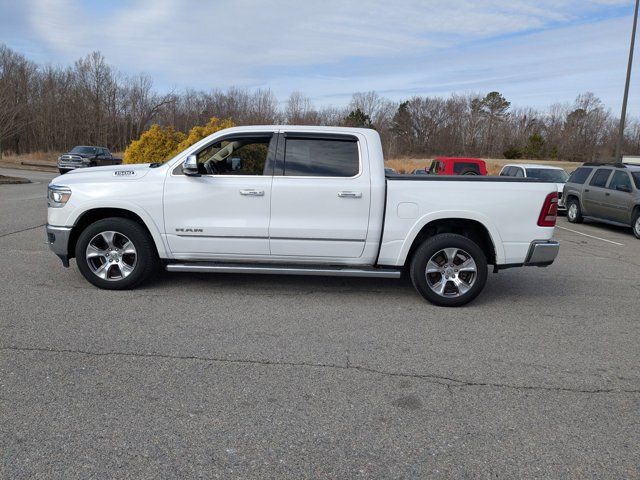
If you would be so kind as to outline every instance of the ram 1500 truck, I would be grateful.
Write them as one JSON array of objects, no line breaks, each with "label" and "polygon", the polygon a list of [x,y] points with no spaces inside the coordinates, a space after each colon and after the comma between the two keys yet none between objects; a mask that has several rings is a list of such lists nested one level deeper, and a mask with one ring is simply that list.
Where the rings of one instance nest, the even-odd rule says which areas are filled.
[{"label": "ram 1500 truck", "polygon": [[122,159],[114,157],[108,149],[104,147],[88,146],[76,146],[68,152],[61,155],[58,159],[58,169],[61,175],[77,168],[82,168],[111,165],[117,165],[122,163]]},{"label": "ram 1500 truck", "polygon": [[47,241],[66,267],[73,256],[84,278],[98,287],[108,289],[130,289],[152,276],[159,266],[173,272],[225,272],[398,278],[406,268],[418,293],[436,305],[458,306],[473,300],[485,286],[489,264],[496,270],[523,265],[547,266],[553,262],[560,246],[553,238],[557,207],[557,189],[554,183],[505,177],[385,175],[383,153],[379,136],[374,130],[334,127],[254,126],[226,129],[209,136],[164,163],[117,166],[75,170],[50,182],[48,193]]}]

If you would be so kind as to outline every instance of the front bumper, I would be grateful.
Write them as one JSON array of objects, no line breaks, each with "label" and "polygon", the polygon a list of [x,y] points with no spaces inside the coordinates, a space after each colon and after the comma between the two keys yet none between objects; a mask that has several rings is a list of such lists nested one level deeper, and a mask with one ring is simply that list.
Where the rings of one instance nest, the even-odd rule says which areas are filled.
[{"label": "front bumper", "polygon": [[536,240],[531,243],[525,262],[525,266],[537,266],[544,267],[552,264],[559,252],[560,245],[559,242],[551,240]]},{"label": "front bumper", "polygon": [[60,258],[65,267],[69,267],[69,257],[68,246],[72,228],[70,227],[63,227],[48,225],[46,227],[47,243],[52,251]]},{"label": "front bumper", "polygon": [[90,164],[88,163],[68,161],[59,161],[58,164],[58,168],[64,170],[71,170],[79,168],[86,168],[90,166]]}]

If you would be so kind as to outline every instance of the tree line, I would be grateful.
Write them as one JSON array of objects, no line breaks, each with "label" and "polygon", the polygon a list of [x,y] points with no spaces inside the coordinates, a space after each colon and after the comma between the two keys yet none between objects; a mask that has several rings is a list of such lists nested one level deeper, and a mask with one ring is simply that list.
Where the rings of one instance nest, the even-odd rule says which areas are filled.
[{"label": "tree line", "polygon": [[[197,125],[204,125],[213,117],[232,120],[236,125],[267,124],[339,125],[375,128],[380,133],[386,156],[468,155],[489,158],[551,158],[580,161],[611,159],[615,149],[618,121],[608,108],[591,92],[580,94],[572,104],[555,104],[542,111],[531,108],[515,107],[500,93],[452,95],[448,97],[415,96],[399,102],[388,99],[373,91],[354,94],[346,107],[316,107],[303,93],[296,91],[281,103],[269,89],[250,90],[236,87],[206,91],[188,89],[180,92],[158,93],[149,75],[126,76],[110,66],[99,52],[93,52],[69,66],[38,65],[10,48],[0,44],[0,153],[27,153],[35,151],[63,151],[77,144],[105,145],[114,151],[122,151],[154,124],[172,127],[179,132],[187,132]],[[625,153],[640,153],[640,122],[633,118],[625,130]]]}]

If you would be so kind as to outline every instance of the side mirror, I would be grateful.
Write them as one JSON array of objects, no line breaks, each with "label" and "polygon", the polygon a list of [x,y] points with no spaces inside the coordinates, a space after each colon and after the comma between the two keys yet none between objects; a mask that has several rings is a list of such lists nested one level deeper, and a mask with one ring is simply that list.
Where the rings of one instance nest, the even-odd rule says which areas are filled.
[{"label": "side mirror", "polygon": [[191,154],[193,155],[189,155],[183,164],[183,173],[188,176],[200,176],[198,168],[197,159],[197,155]]},{"label": "side mirror", "polygon": [[616,188],[616,190],[624,192],[629,193],[631,192],[631,188],[627,185],[617,185]]}]

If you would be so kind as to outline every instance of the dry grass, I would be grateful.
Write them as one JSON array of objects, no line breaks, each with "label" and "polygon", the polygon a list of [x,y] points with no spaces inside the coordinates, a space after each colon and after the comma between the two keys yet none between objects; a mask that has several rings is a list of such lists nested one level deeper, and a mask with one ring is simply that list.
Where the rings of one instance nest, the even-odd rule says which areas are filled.
[{"label": "dry grass", "polygon": [[[560,161],[552,160],[536,160],[520,159],[516,160],[498,159],[485,159],[489,175],[497,175],[504,165],[512,163],[516,164],[527,163],[532,163],[556,166],[563,168],[570,173],[582,164],[577,162]],[[414,169],[429,167],[432,161],[432,158],[396,158],[385,161],[385,166],[395,169],[399,173],[411,173]]]},{"label": "dry grass", "polygon": [[11,164],[20,165],[24,162],[31,163],[37,163],[56,166],[57,159],[61,152],[42,152],[40,151],[27,154],[23,154],[17,155],[13,154],[9,155],[3,155],[0,161],[5,164]]}]

